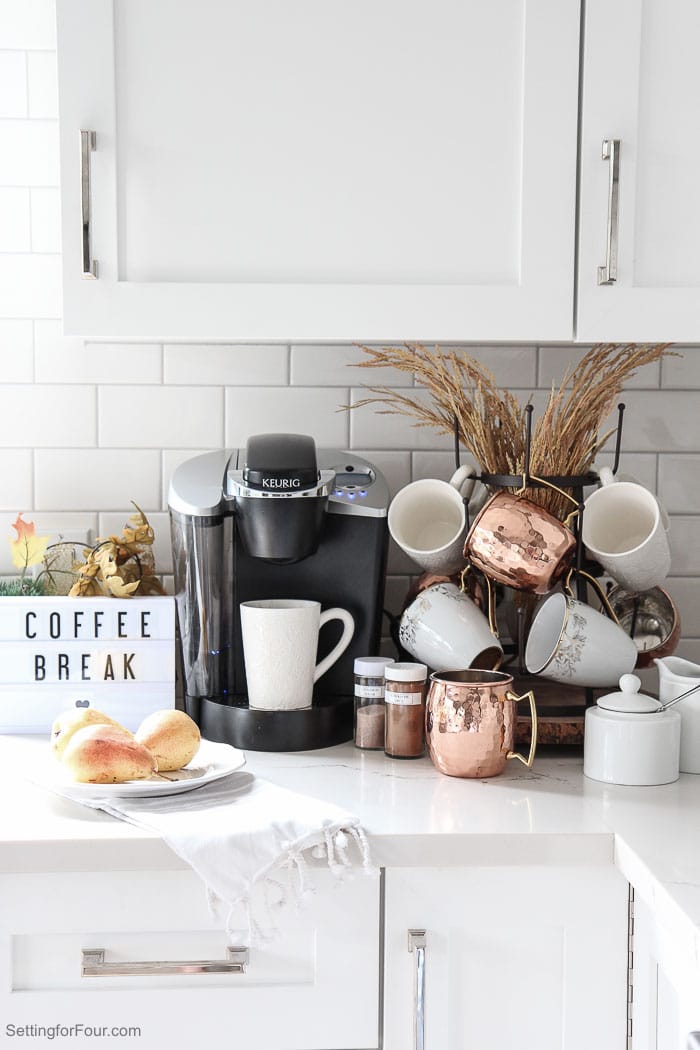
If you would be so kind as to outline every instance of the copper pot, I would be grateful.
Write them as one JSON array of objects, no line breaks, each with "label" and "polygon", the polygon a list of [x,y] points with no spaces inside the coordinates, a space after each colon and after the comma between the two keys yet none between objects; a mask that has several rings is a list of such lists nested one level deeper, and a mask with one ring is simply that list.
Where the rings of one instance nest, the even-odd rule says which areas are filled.
[{"label": "copper pot", "polygon": [[[447,776],[481,778],[500,775],[509,759],[517,759],[530,768],[534,759],[537,736],[537,714],[532,690],[520,697],[513,692],[513,676],[504,672],[472,669],[432,674],[426,704],[426,739],[428,752],[436,768]],[[529,698],[532,721],[532,734],[528,758],[513,750],[517,701]]]}]

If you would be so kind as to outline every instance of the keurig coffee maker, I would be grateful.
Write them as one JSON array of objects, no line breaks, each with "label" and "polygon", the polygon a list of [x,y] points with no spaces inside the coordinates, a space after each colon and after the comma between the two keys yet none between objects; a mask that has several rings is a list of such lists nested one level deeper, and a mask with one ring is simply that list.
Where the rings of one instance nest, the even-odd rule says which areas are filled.
[{"label": "keurig coffee maker", "polygon": [[[352,453],[317,449],[311,437],[293,434],[265,434],[249,438],[245,450],[224,450],[200,455],[179,465],[172,478],[168,497],[173,548],[176,598],[186,710],[198,723],[205,737],[253,750],[292,751],[328,746],[352,738],[353,696],[353,663],[356,656],[378,653],[388,533],[386,523],[389,495],[385,480],[373,465]],[[320,602],[323,608],[340,606],[352,613],[356,630],[346,651],[316,685],[311,709],[288,711],[262,711],[248,708],[239,606],[242,601],[299,597]],[[319,659],[334,647],[338,638],[331,623],[320,632]]]}]

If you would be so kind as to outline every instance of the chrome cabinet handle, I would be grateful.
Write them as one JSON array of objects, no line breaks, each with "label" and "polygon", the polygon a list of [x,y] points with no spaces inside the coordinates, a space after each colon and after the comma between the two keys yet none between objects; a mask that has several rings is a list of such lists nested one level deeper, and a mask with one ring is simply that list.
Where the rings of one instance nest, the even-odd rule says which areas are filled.
[{"label": "chrome cabinet handle", "polygon": [[109,962],[104,961],[105,949],[81,950],[81,977],[120,976],[149,976],[211,974],[244,974],[249,960],[248,948],[243,947],[227,947],[226,959],[220,960]]},{"label": "chrome cabinet handle", "polygon": [[604,139],[602,145],[602,159],[608,161],[609,167],[608,196],[607,230],[606,235],[606,264],[598,267],[598,285],[607,285],[615,283],[617,279],[618,231],[619,181],[620,146],[622,141],[618,139]]},{"label": "chrome cabinet handle", "polygon": [[425,1046],[425,962],[426,930],[413,929],[408,931],[408,950],[416,955],[414,994],[414,1050],[424,1050]]},{"label": "chrome cabinet handle", "polygon": [[90,155],[96,148],[96,133],[92,131],[80,130],[80,167],[81,189],[81,234],[83,279],[97,279],[97,264],[91,255],[91,174]]}]

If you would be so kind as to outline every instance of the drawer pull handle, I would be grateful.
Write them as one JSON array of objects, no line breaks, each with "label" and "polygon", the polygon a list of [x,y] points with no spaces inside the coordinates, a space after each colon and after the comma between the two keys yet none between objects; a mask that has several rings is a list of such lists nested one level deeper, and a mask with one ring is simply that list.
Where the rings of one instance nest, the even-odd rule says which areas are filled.
[{"label": "drawer pull handle", "polygon": [[609,165],[608,194],[608,206],[606,240],[606,264],[598,267],[598,285],[607,285],[615,283],[617,279],[618,233],[619,179],[620,149],[621,143],[620,139],[604,139],[602,145],[602,159],[607,160]]},{"label": "drawer pull handle", "polygon": [[414,1050],[425,1050],[425,962],[426,930],[413,929],[408,931],[408,950],[416,955],[414,994]]},{"label": "drawer pull handle", "polygon": [[83,279],[97,279],[97,262],[92,258],[91,235],[91,170],[90,155],[96,148],[96,135],[94,131],[80,130],[80,168],[81,190],[81,234]]},{"label": "drawer pull handle", "polygon": [[211,974],[245,974],[248,961],[248,948],[236,946],[227,948],[226,959],[220,960],[107,962],[105,962],[105,949],[81,950],[81,977],[116,976],[149,976]]}]

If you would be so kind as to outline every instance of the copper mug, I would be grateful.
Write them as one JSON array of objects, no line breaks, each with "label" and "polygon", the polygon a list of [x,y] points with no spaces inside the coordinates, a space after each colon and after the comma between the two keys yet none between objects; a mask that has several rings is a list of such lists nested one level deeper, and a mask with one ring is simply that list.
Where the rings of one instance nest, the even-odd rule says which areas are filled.
[{"label": "copper mug", "polygon": [[[500,775],[509,759],[517,759],[530,769],[534,759],[537,737],[537,715],[533,691],[518,697],[513,690],[513,676],[505,672],[471,669],[431,674],[426,705],[426,737],[428,753],[437,769],[448,776],[468,778],[483,778]],[[532,730],[529,754],[527,758],[513,750],[517,702],[527,698],[530,703]]]},{"label": "copper mug", "polygon": [[578,512],[578,506],[563,523],[543,508],[517,493],[502,490],[495,493],[484,506],[474,521],[465,542],[464,555],[471,565],[479,569],[489,580],[502,583],[512,588],[539,594],[547,594],[571,565],[577,541],[568,526],[569,522]]}]

